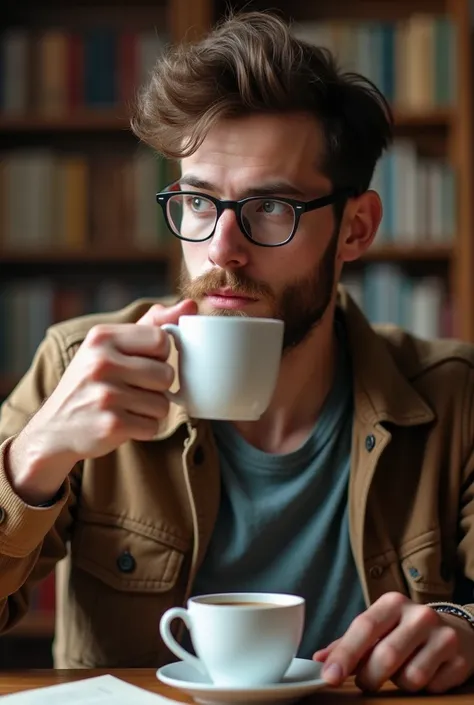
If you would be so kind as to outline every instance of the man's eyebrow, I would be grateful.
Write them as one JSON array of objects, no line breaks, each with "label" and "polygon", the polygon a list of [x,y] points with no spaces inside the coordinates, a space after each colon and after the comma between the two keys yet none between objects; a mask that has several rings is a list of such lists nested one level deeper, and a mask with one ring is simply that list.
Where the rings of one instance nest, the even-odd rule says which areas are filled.
[{"label": "man's eyebrow", "polygon": [[[269,196],[286,194],[300,197],[305,197],[305,193],[295,186],[286,181],[278,181],[265,184],[253,186],[246,189],[239,197],[244,198],[248,196]],[[181,176],[179,182],[181,186],[186,186],[213,192],[218,191],[218,186],[191,174]]]}]

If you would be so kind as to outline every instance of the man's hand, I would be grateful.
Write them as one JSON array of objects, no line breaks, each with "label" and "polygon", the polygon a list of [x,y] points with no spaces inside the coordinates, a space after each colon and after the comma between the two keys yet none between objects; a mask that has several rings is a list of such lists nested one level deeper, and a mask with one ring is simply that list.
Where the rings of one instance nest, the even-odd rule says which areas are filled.
[{"label": "man's hand", "polygon": [[160,327],[167,322],[177,323],[181,315],[197,313],[197,307],[194,301],[186,300],[169,308],[158,305],[152,306],[136,324],[97,325],[91,329],[51,395],[11,445],[8,460],[10,481],[17,494],[30,504],[40,504],[55,495],[76,462],[105,455],[129,440],[150,441],[157,432],[159,423],[168,413],[169,402],[165,394],[173,382],[174,371],[166,361],[170,350],[169,337]]},{"label": "man's hand", "polygon": [[461,618],[445,614],[439,614],[428,606],[416,604],[401,594],[393,592],[384,595],[354,620],[344,635],[339,639],[313,655],[314,660],[324,662],[323,677],[330,685],[339,686],[348,675],[355,675],[357,684],[362,690],[377,691],[385,681],[391,680],[401,689],[413,692],[424,689],[434,693],[442,693],[465,682],[474,672],[474,629]]}]

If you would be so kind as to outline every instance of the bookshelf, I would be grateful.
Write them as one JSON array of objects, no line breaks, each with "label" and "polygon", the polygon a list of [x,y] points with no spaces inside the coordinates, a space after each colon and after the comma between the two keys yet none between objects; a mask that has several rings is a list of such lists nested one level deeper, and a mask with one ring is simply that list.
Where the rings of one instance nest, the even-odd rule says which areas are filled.
[{"label": "bookshelf", "polygon": [[[39,278],[42,285],[30,292],[41,307],[56,305],[56,293],[68,289],[70,312],[79,313],[100,308],[97,301],[84,302],[81,297],[109,276],[115,290],[104,292],[111,309],[120,298],[129,300],[137,295],[150,295],[138,286],[144,278],[150,293],[167,293],[174,289],[180,263],[179,246],[172,237],[163,236],[162,223],[156,224],[150,211],[140,212],[140,204],[135,204],[135,211],[141,219],[143,238],[135,240],[126,232],[119,237],[110,221],[106,238],[95,237],[91,198],[92,184],[82,204],[82,215],[76,205],[75,214],[82,222],[82,231],[74,243],[58,238],[38,237],[36,242],[29,241],[21,213],[12,214],[17,227],[11,232],[12,213],[5,196],[5,179],[17,169],[18,184],[25,181],[12,156],[42,154],[43,161],[36,162],[37,176],[54,173],[55,188],[66,172],[55,171],[69,156],[76,160],[76,172],[90,170],[93,158],[123,157],[117,169],[126,171],[126,185],[131,185],[130,164],[140,148],[129,128],[130,104],[163,43],[193,38],[211,24],[212,4],[193,0],[126,1],[118,3],[99,3],[92,0],[47,0],[39,6],[34,0],[20,0],[2,9],[0,20],[1,53],[0,100],[0,317],[0,401],[10,393],[24,370],[12,369],[3,351],[5,340],[12,330],[5,322],[13,318],[24,322],[25,308],[18,301],[12,309],[5,306],[13,286],[19,293]],[[0,639],[0,662],[3,667],[24,665],[43,667],[51,664],[51,641],[54,631],[54,610],[44,596],[48,589],[46,580],[35,591],[29,613],[20,624]],[[158,214],[153,194],[173,173],[172,165],[159,166],[161,183],[152,181],[156,178],[150,158],[138,164],[138,156],[132,176],[140,175],[142,185],[148,181],[150,207]],[[97,66],[110,58],[111,41],[120,61],[113,67],[114,95],[104,81],[100,86],[96,75],[87,72],[87,51]],[[101,30],[109,52],[102,53],[97,27]],[[20,365],[25,368],[33,347],[30,340],[29,351]],[[96,221],[95,234],[108,225]],[[107,180],[107,172],[98,173],[98,182]],[[65,310],[46,324],[66,317]],[[10,75],[5,68],[5,56],[9,56]],[[104,210],[113,210],[114,200],[105,205]],[[19,345],[18,331],[13,331],[17,349]],[[9,38],[8,52],[5,37]]]},{"label": "bookshelf", "polygon": [[[0,18],[0,34],[19,29],[27,32],[35,48],[48,31],[56,28],[81,39],[98,26],[108,28],[120,36],[153,32],[170,42],[199,36],[230,7],[252,9],[275,9],[298,24],[343,22],[360,26],[368,22],[400,24],[419,14],[450,18],[456,37],[450,57],[456,76],[455,99],[448,104],[404,105],[393,102],[397,139],[408,140],[425,158],[448,164],[455,174],[454,228],[435,237],[426,227],[410,238],[394,231],[388,240],[380,239],[354,269],[354,276],[361,276],[377,267],[388,267],[441,282],[452,307],[445,319],[449,320],[448,332],[474,343],[474,238],[472,133],[473,127],[472,90],[472,34],[468,0],[334,0],[330,4],[308,0],[275,0],[271,3],[255,0],[162,0],[152,3],[147,0],[123,0],[119,3],[101,3],[90,0],[47,0],[39,5],[33,0],[19,0],[6,6]],[[116,286],[87,304],[90,310],[124,302],[138,292],[135,282],[144,279],[165,294],[174,288],[180,263],[179,246],[172,236],[155,239],[150,231],[139,244],[127,232],[119,238],[111,221],[101,225],[109,231],[106,239],[96,238],[88,202],[84,202],[88,212],[81,237],[72,244],[60,241],[23,242],[21,228],[16,227],[14,239],[5,236],[5,227],[0,228],[0,280],[3,293],[26,287],[40,276],[41,288],[33,288],[36,304],[53,307],[58,320],[69,312],[80,312],[85,306],[81,289],[92,289],[109,276]],[[86,106],[75,95],[69,96],[67,106],[43,105],[38,95],[27,97],[35,103],[34,109],[0,111],[0,164],[18,150],[44,149],[48,155],[84,156],[88,161],[95,153],[123,155],[127,165],[139,147],[128,126],[128,100],[134,91],[129,71],[127,86],[118,89],[113,104]],[[50,638],[53,629],[51,614],[33,611],[9,638]],[[0,350],[0,399],[8,395],[22,372],[11,368]],[[57,37],[49,54],[49,87],[53,89],[62,78],[51,66],[51,57],[61,44]],[[7,331],[24,344],[26,357],[18,362],[23,368],[35,347],[35,340],[25,341],[17,331]],[[16,301],[11,311],[23,322],[28,301]],[[0,295],[0,338],[7,314]],[[104,196],[105,210],[113,210],[109,194]],[[0,188],[4,190],[5,168],[0,169]],[[150,186],[150,203],[154,206],[154,188]],[[26,75],[32,64],[30,53],[26,68]],[[48,289],[47,282],[54,283],[53,291]],[[21,95],[12,98],[21,104]],[[146,41],[141,50],[146,53]]]},{"label": "bookshelf", "polygon": [[150,261],[154,263],[173,263],[173,257],[174,253],[170,253],[168,248],[156,248],[150,251],[145,251],[130,247],[119,247],[112,251],[105,248],[95,247],[82,250],[54,249],[46,249],[39,252],[29,253],[22,250],[13,250],[2,253],[2,262],[11,266],[26,264],[41,265],[47,263],[60,263],[71,266],[75,264],[85,262],[110,263],[128,261],[132,263],[144,264]]},{"label": "bookshelf", "polygon": [[83,110],[66,117],[55,117],[30,116],[10,117],[0,116],[0,131],[4,134],[14,135],[18,133],[38,132],[45,133],[58,131],[63,133],[72,132],[121,132],[129,130],[127,116],[112,110]]},{"label": "bookshelf", "polygon": [[[0,115],[0,132],[12,134],[36,131],[45,133],[54,131],[69,132],[79,131],[90,132],[100,131],[113,132],[121,132],[128,129],[128,116],[114,110],[82,110],[64,118],[60,117],[56,118],[52,117],[33,116],[12,118]],[[420,128],[442,128],[449,129],[455,118],[454,111],[448,108],[437,108],[429,113],[422,114],[412,113],[401,110],[395,110],[395,120],[399,129]]]}]

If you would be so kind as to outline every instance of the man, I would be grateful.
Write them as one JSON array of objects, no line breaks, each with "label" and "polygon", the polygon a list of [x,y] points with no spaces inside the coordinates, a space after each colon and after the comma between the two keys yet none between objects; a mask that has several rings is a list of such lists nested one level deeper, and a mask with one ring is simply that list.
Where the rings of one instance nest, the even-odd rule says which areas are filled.
[{"label": "man", "polygon": [[[252,13],[226,21],[199,44],[172,49],[157,65],[132,123],[138,136],[181,164],[181,178],[159,197],[172,232],[182,240],[184,267],[180,301],[168,307],[142,300],[115,314],[91,316],[52,327],[41,346],[28,373],[4,405],[1,422],[0,506],[0,571],[1,625],[6,630],[26,612],[30,588],[59,562],[55,657],[57,667],[158,665],[171,658],[158,636],[158,621],[165,610],[198,593],[247,590],[301,593],[307,600],[307,623],[299,655],[324,661],[326,682],[336,685],[353,672],[361,688],[374,690],[390,679],[406,690],[447,691],[474,674],[474,350],[465,343],[421,341],[396,329],[374,331],[338,283],[344,263],[359,258],[372,243],[381,217],[381,203],[369,185],[376,162],[391,139],[391,114],[379,91],[360,77],[340,73],[327,53],[295,40],[284,22],[268,14]],[[285,346],[277,388],[268,410],[258,422],[236,424],[194,420],[163,396],[173,382],[176,360],[160,325],[195,313],[278,317],[285,321]]]}]

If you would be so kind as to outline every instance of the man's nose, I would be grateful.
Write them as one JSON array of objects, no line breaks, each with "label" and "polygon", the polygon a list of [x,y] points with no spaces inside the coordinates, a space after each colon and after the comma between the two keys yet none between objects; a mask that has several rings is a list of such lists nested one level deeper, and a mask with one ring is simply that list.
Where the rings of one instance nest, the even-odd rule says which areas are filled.
[{"label": "man's nose", "polygon": [[251,245],[244,236],[239,226],[236,214],[230,208],[223,211],[217,222],[214,234],[210,241],[209,248],[209,258],[214,264],[223,268],[232,268],[244,266],[248,263],[248,249]]}]

